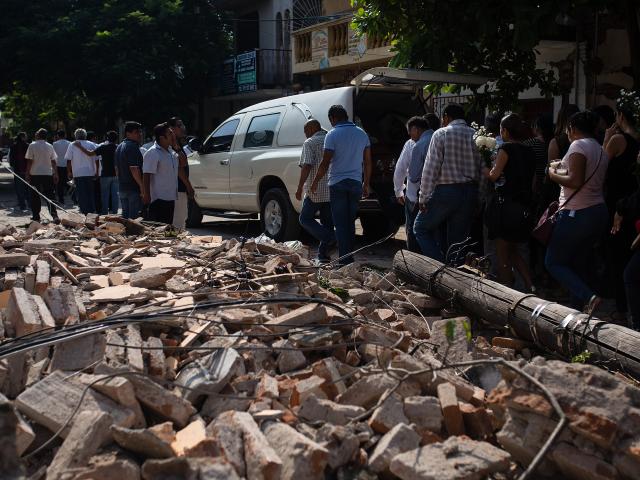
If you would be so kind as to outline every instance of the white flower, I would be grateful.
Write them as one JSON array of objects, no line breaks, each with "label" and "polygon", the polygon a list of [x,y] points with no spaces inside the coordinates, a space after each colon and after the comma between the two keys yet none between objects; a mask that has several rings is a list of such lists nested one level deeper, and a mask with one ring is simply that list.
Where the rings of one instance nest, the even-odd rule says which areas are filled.
[{"label": "white flower", "polygon": [[491,149],[491,150],[495,148],[497,144],[497,142],[495,138],[491,137],[485,137],[486,141],[486,144],[487,148]]}]

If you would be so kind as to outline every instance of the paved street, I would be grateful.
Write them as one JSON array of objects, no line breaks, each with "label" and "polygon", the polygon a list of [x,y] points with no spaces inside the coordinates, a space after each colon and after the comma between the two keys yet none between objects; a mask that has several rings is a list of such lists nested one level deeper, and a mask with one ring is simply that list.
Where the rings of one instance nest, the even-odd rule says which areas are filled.
[{"label": "paved street", "polygon": [[[250,237],[258,236],[261,232],[259,220],[231,219],[209,216],[205,216],[202,227],[188,229],[192,233],[202,235],[221,235],[224,239],[243,236]],[[30,210],[18,213],[13,210],[17,203],[15,195],[12,175],[3,168],[0,172],[0,223],[22,226],[28,225],[31,214]],[[356,256],[357,261],[364,262],[386,268],[390,268],[393,256],[398,249],[402,248],[406,239],[404,230],[402,227],[393,239],[379,245],[364,250]],[[364,246],[364,240],[361,227],[358,221],[357,226],[357,248]],[[317,246],[311,237],[303,233],[299,239],[313,248]],[[68,202],[66,207],[69,211],[77,212],[78,208]],[[43,220],[49,219],[48,213],[44,207],[41,212]],[[7,164],[3,161],[3,165]]]}]

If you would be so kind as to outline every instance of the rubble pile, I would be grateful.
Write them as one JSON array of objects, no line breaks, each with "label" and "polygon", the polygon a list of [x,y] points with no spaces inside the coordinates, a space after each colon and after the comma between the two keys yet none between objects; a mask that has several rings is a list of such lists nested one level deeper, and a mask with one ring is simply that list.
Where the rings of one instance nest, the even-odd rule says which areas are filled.
[{"label": "rubble pile", "polygon": [[[355,264],[335,270],[317,270],[304,247],[253,239],[231,239],[181,234],[118,217],[65,215],[60,226],[33,224],[23,230],[0,226],[0,314],[0,470],[2,478],[93,479],[294,479],[355,478],[446,479],[517,478],[541,449],[558,422],[549,400],[536,386],[512,370],[486,364],[440,369],[446,364],[502,357],[539,380],[554,394],[568,417],[568,425],[547,453],[534,478],[606,479],[637,478],[640,471],[640,390],[621,378],[592,366],[532,358],[534,346],[520,340],[488,334],[471,339],[471,319],[453,315],[442,302],[399,282],[393,273]],[[72,330],[76,335],[51,344],[43,341]],[[27,345],[29,350],[5,354],[13,345]]]}]

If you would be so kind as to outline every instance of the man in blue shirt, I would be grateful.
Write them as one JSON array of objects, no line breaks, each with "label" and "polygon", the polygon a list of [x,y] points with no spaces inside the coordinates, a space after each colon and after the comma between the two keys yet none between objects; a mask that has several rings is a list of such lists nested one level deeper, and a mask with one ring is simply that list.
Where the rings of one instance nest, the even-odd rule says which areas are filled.
[{"label": "man in blue shirt", "polygon": [[325,136],[323,159],[321,163],[311,186],[311,192],[315,194],[320,181],[328,171],[328,181],[332,216],[335,227],[341,266],[354,262],[350,254],[354,251],[355,239],[355,224],[360,199],[368,197],[371,172],[371,154],[369,137],[363,130],[348,120],[347,110],[342,105],[334,105],[329,110],[328,117],[333,129]]},{"label": "man in blue shirt", "polygon": [[119,190],[119,195],[122,208],[122,216],[125,218],[136,218],[139,216],[143,206],[142,199],[143,181],[142,172],[143,158],[140,149],[140,143],[142,139],[142,125],[137,122],[129,121],[125,123],[125,139],[116,149],[115,156],[116,174],[118,178]]}]

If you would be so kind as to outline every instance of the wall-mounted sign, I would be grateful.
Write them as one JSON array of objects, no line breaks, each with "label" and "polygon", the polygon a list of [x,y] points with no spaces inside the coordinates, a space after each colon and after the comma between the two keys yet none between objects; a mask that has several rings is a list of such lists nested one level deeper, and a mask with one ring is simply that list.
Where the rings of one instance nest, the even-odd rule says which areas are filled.
[{"label": "wall-mounted sign", "polygon": [[311,49],[313,65],[317,68],[322,69],[330,67],[328,55],[329,49],[329,37],[327,28],[317,30],[314,30],[311,35]]},{"label": "wall-mounted sign", "polygon": [[257,91],[257,55],[255,50],[249,52],[243,53],[226,60],[223,65],[222,80],[222,88],[223,94],[231,94],[254,91]]}]

